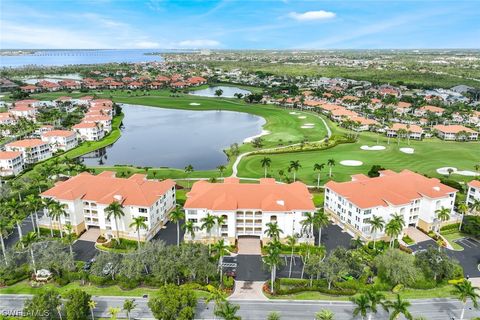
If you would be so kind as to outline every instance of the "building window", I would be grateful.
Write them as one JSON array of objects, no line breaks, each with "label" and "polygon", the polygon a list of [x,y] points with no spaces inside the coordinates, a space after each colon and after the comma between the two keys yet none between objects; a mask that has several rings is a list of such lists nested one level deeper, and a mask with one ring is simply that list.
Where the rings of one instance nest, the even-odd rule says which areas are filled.
[{"label": "building window", "polygon": [[147,209],[145,208],[140,208],[137,210],[141,213],[147,213]]},{"label": "building window", "polygon": [[271,223],[272,222],[276,222],[277,220],[277,216],[276,215],[272,215],[270,218]]}]

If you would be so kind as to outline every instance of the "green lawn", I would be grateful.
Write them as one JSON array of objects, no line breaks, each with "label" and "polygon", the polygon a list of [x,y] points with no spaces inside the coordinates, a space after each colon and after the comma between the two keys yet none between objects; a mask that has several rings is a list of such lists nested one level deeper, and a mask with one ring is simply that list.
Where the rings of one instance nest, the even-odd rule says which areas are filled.
[{"label": "green lawn", "polygon": [[[0,288],[0,294],[35,294],[43,291],[48,288],[56,288],[62,295],[72,289],[81,289],[93,296],[141,296],[145,294],[153,294],[157,289],[153,288],[141,287],[130,290],[124,290],[117,286],[116,285],[112,286],[98,287],[94,285],[87,285],[83,286],[78,282],[72,282],[64,286],[60,287],[54,284],[47,284],[41,287],[35,288],[31,287],[28,281],[23,281],[11,286]],[[209,295],[205,292],[200,290],[194,290],[198,298],[203,298]]]},{"label": "green lawn", "polygon": [[441,234],[452,246],[455,250],[463,251],[465,249],[454,241],[455,240],[463,238],[469,236],[457,231],[455,232],[451,232],[442,233],[441,231]]}]

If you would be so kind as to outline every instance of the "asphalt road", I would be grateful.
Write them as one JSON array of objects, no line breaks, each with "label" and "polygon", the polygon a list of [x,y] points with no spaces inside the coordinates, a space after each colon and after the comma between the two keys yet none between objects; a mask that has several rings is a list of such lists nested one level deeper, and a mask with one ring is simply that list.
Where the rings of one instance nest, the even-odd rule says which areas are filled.
[{"label": "asphalt road", "polygon": [[[275,311],[279,313],[283,319],[313,319],[315,313],[323,309],[328,309],[335,313],[335,319],[353,319],[352,316],[353,305],[349,302],[321,301],[294,301],[278,300],[260,301],[238,300],[231,302],[240,306],[238,314],[245,320],[265,320],[270,312]],[[430,299],[426,300],[417,300],[413,301],[409,311],[415,316],[423,316],[430,320],[443,320],[458,319],[461,309],[461,304],[457,300],[447,299]],[[25,295],[0,295],[0,314],[4,314],[18,312],[23,308],[24,301],[31,296]],[[121,308],[126,297],[93,297],[97,304],[94,312],[96,317],[109,317],[108,312],[108,307],[114,307]],[[147,305],[148,299],[140,298],[136,298],[135,302],[137,306],[132,313],[132,318],[141,319],[154,319]],[[196,319],[213,319],[213,303],[210,303],[207,307],[203,301],[199,301],[196,312]],[[472,308],[471,304],[468,304],[465,316],[466,320],[480,315],[480,311]],[[387,314],[381,309],[378,314],[373,317],[373,319],[387,319]],[[125,317],[125,313],[121,312],[118,317]]]}]

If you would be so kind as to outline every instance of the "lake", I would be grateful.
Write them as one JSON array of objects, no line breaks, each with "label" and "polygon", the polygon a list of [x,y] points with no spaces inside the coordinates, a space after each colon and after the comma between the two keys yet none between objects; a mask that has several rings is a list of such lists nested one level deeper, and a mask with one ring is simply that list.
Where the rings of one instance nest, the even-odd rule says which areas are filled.
[{"label": "lake", "polygon": [[123,62],[127,63],[161,61],[164,59],[157,55],[145,55],[145,53],[149,53],[153,50],[122,49],[110,50],[95,50],[39,50],[32,54],[4,56],[0,56],[0,67],[18,67],[31,65],[46,66],[57,66],[83,64],[121,63]]},{"label": "lake", "polygon": [[131,105],[123,105],[124,114],[122,136],[113,145],[83,156],[84,164],[92,166],[105,165],[126,164],[138,166],[183,168],[190,164],[197,170],[215,169],[219,165],[227,163],[227,158],[222,150],[236,142],[241,144],[245,138],[257,135],[262,132],[262,127],[265,123],[265,119],[250,114],[230,111],[197,111],[166,109],[154,107]]},{"label": "lake", "polygon": [[236,93],[240,93],[244,95],[248,95],[251,93],[250,91],[235,87],[227,86],[215,86],[204,89],[196,90],[189,93],[189,94],[198,96],[211,97],[216,97],[215,92],[215,91],[219,89],[223,91],[221,97],[232,98],[234,98]]}]

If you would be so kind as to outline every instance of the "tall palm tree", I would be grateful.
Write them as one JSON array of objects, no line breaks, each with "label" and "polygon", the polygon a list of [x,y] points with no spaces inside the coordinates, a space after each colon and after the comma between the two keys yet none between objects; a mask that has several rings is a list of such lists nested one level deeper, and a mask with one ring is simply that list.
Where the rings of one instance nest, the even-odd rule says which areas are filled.
[{"label": "tall palm tree", "polygon": [[50,229],[50,234],[52,239],[54,237],[53,228],[53,216],[51,215],[51,211],[54,206],[56,202],[56,200],[52,198],[43,198],[42,201],[43,206],[47,209],[48,213]]},{"label": "tall palm tree", "polygon": [[60,202],[56,201],[50,205],[49,212],[50,216],[58,220],[59,229],[61,238],[63,238],[63,229],[61,221],[61,218],[66,215],[65,209],[68,206],[65,204],[61,204]]},{"label": "tall palm tree", "polygon": [[402,313],[406,319],[411,320],[414,318],[411,314],[408,309],[411,305],[409,301],[403,300],[399,294],[397,294],[395,300],[393,301],[388,301],[384,304],[386,309],[390,312],[391,309],[389,320],[397,320]]},{"label": "tall palm tree", "polygon": [[293,173],[294,183],[296,180],[296,174],[301,167],[302,167],[298,159],[294,161],[290,161],[289,170],[289,171],[293,171]]},{"label": "tall palm tree", "polygon": [[220,273],[220,283],[222,283],[223,275],[223,268],[222,266],[223,258],[228,251],[227,252],[228,247],[223,239],[218,240],[213,246],[213,250],[216,252],[216,256],[218,256],[218,262]]},{"label": "tall palm tree", "polygon": [[329,176],[331,179],[332,175],[332,169],[335,165],[335,161],[334,159],[329,159],[327,162],[328,167],[329,165]]},{"label": "tall palm tree", "polygon": [[321,187],[320,186],[320,176],[321,172],[324,168],[325,167],[325,163],[320,164],[316,163],[315,162],[313,169],[313,170],[318,172],[317,177],[317,188]]},{"label": "tall palm tree", "polygon": [[356,316],[360,315],[362,320],[364,320],[368,313],[371,308],[370,302],[368,296],[364,294],[362,294],[351,298],[351,300],[355,305],[355,307],[353,311],[353,314],[356,318]]},{"label": "tall palm tree", "polygon": [[287,236],[287,245],[291,247],[290,261],[289,270],[289,278],[291,277],[293,260],[293,256],[296,243],[297,243],[297,238],[294,236],[291,235]]},{"label": "tall palm tree", "polygon": [[177,246],[181,245],[180,244],[180,222],[185,219],[185,215],[184,211],[182,211],[180,206],[178,205],[177,205],[174,210],[171,211],[169,215],[169,219],[174,223],[176,223],[177,227]]},{"label": "tall palm tree", "polygon": [[323,209],[319,209],[314,215],[314,217],[313,226],[318,229],[319,234],[318,241],[318,246],[321,246],[321,242],[322,228],[325,227],[329,224],[329,220],[328,216]]},{"label": "tall palm tree", "polygon": [[280,234],[280,233],[284,233],[283,232],[279,227],[277,223],[278,222],[270,222],[266,224],[267,229],[264,232],[266,235],[274,241],[279,240]]},{"label": "tall palm tree", "polygon": [[465,215],[468,211],[468,205],[466,203],[462,203],[458,205],[457,209],[458,213],[460,213],[462,217],[461,218],[458,230],[461,231],[462,226],[463,222],[463,219]]},{"label": "tall palm tree", "polygon": [[477,308],[479,307],[478,299],[480,299],[480,295],[477,292],[480,288],[472,286],[471,281],[465,280],[462,282],[454,285],[454,291],[451,293],[455,294],[462,304],[462,311],[460,316],[460,320],[463,320],[467,301],[471,300],[474,307]]},{"label": "tall palm tree", "polygon": [[470,206],[469,206],[472,212],[478,212],[476,213],[480,212],[480,199],[473,199],[473,202],[470,203]]},{"label": "tall palm tree", "polygon": [[315,222],[315,220],[314,213],[308,212],[306,214],[305,212],[304,218],[300,223],[302,226],[302,233],[307,233],[308,237],[313,237],[313,230]]},{"label": "tall palm tree", "polygon": [[274,285],[276,277],[276,269],[278,265],[279,265],[281,261],[280,254],[280,243],[276,241],[270,241],[266,247],[267,254],[263,257],[263,260],[266,265],[269,266],[271,273],[271,279],[270,290],[273,295],[274,292]]},{"label": "tall palm tree", "polygon": [[23,235],[21,225],[25,217],[24,218],[23,209],[21,203],[16,200],[17,199],[12,198],[11,200],[6,202],[3,206],[3,212],[10,218],[12,222],[16,224],[18,233],[19,235],[19,239],[23,237]]},{"label": "tall palm tree", "polygon": [[397,220],[393,219],[391,219],[385,226],[385,232],[390,238],[390,247],[393,247],[394,241],[399,235],[401,233],[402,227]]},{"label": "tall palm tree", "polygon": [[264,176],[266,179],[267,175],[267,169],[270,168],[271,164],[271,159],[269,157],[265,157],[260,160],[262,168],[264,168]]},{"label": "tall palm tree", "polygon": [[91,300],[89,300],[88,303],[88,307],[90,310],[92,320],[95,320],[94,313],[93,311],[96,307],[97,303],[95,301]]},{"label": "tall palm tree", "polygon": [[322,310],[316,313],[315,316],[315,320],[333,320],[334,318],[334,313],[331,311],[327,309],[322,309]]},{"label": "tall palm tree", "polygon": [[195,237],[195,226],[194,222],[190,221],[186,221],[182,226],[183,230],[184,228],[185,233],[189,234],[191,237],[193,241]]},{"label": "tall palm tree", "polygon": [[117,241],[120,242],[119,230],[118,219],[124,217],[125,215],[124,211],[122,210],[124,209],[123,205],[119,202],[114,200],[114,201],[107,206],[104,211],[105,211],[107,219],[109,220],[113,217],[115,221],[116,232],[117,236]]},{"label": "tall palm tree", "polygon": [[232,304],[230,302],[226,301],[225,302],[220,304],[214,313],[216,316],[220,317],[225,320],[241,320],[241,317],[237,315],[237,313],[241,306]]},{"label": "tall palm tree", "polygon": [[446,208],[442,206],[441,208],[436,210],[435,212],[437,216],[436,227],[436,231],[438,235],[440,232],[440,226],[442,222],[448,220],[450,217],[450,209]]},{"label": "tall palm tree", "polygon": [[221,226],[225,224],[226,220],[226,217],[222,215],[221,215],[214,217],[216,218],[217,230],[217,237],[220,237],[221,235],[220,230],[221,232]]},{"label": "tall palm tree", "polygon": [[370,312],[367,320],[371,320],[374,313],[377,313],[378,310],[377,307],[379,304],[383,305],[384,303],[385,297],[381,292],[377,291],[374,289],[370,288],[370,289],[365,292],[365,293],[369,300],[370,304]]},{"label": "tall palm tree", "polygon": [[123,304],[123,308],[122,308],[126,313],[128,320],[130,320],[131,319],[130,314],[137,305],[135,304],[135,300],[133,299],[126,299]]},{"label": "tall palm tree", "polygon": [[190,164],[188,165],[184,168],[184,170],[187,175],[187,188],[190,188],[190,183],[188,179],[189,175],[194,171],[194,167]]},{"label": "tall palm tree", "polygon": [[73,231],[73,228],[71,224],[69,223],[68,222],[65,226],[66,233],[64,238],[63,239],[65,243],[69,246],[70,253],[73,259],[74,255],[73,248],[73,243],[74,243],[76,239],[75,234]]},{"label": "tall palm tree", "polygon": [[211,235],[211,232],[214,227],[216,223],[216,219],[215,216],[214,216],[209,213],[205,216],[205,217],[201,219],[202,224],[200,228],[206,231],[208,235],[209,247],[209,253],[210,251],[211,246],[210,242],[212,237]]},{"label": "tall palm tree", "polygon": [[136,230],[137,234],[137,247],[140,248],[140,231],[141,229],[145,229],[145,231],[148,227],[147,223],[145,222],[145,218],[141,216],[137,216],[139,217],[134,217],[132,218],[132,222],[130,223],[129,228],[133,228]]},{"label": "tall palm tree", "polygon": [[34,232],[30,232],[23,236],[20,240],[23,248],[28,248],[29,251],[31,256],[32,261],[32,265],[34,272],[35,274],[36,272],[36,267],[34,254],[33,249],[33,245],[36,241],[37,243],[38,238],[37,234]]},{"label": "tall palm tree", "polygon": [[373,249],[375,249],[377,231],[382,231],[385,225],[385,222],[382,217],[373,215],[371,219],[369,221],[370,227],[371,225],[371,230],[373,234]]},{"label": "tall palm tree", "polygon": [[[40,229],[39,224],[38,213],[37,211],[41,204],[41,199],[38,197],[32,194],[25,196],[24,202],[26,207],[29,212],[29,213],[34,231],[35,229],[38,234],[40,234]],[[35,214],[35,218],[36,224],[34,221],[33,214]]]},{"label": "tall palm tree", "polygon": [[8,236],[8,234],[12,227],[12,223],[10,221],[7,216],[1,215],[0,216],[0,240],[2,249],[2,253],[4,258],[4,262],[7,266],[8,265],[6,251],[6,247],[4,241],[4,237]]},{"label": "tall palm tree", "polygon": [[226,167],[225,165],[221,165],[217,166],[218,171],[219,170],[221,177],[223,177],[223,172],[225,171]]}]

